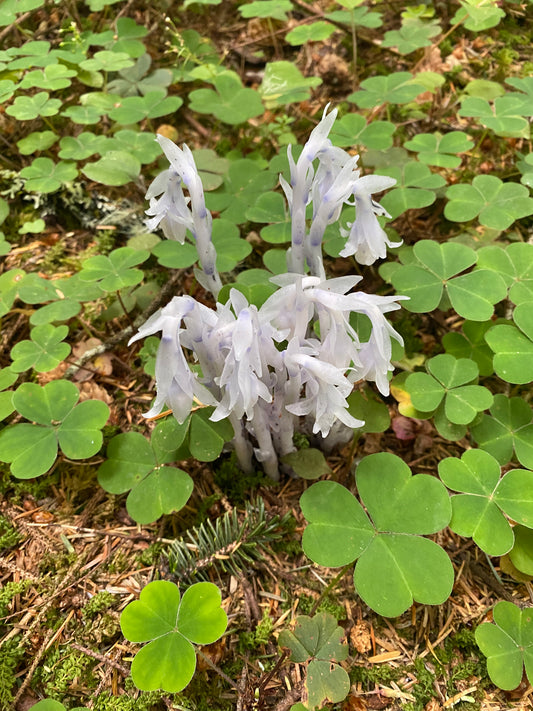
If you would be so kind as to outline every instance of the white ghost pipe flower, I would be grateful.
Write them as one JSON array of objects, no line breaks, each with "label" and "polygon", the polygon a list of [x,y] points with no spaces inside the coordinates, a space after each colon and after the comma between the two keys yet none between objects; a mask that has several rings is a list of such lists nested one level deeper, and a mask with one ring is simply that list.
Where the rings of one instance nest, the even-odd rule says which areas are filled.
[{"label": "white ghost pipe flower", "polygon": [[[216,268],[216,251],[212,241],[212,217],[206,207],[202,183],[190,149],[185,144],[181,150],[170,139],[158,134],[156,139],[161,146],[172,167],[157,177],[147,192],[147,196],[150,201],[150,207],[147,213],[153,218],[147,221],[147,226],[152,230],[160,224],[166,236],[183,243],[186,229],[190,231],[194,239],[200,263],[202,269],[197,271],[196,275],[200,283],[217,297],[222,284]],[[190,194],[190,202],[184,197],[180,182],[184,184]],[[155,200],[155,196],[163,194],[159,200]]]},{"label": "white ghost pipe flower", "polygon": [[151,418],[160,413],[166,403],[173,411],[173,415],[181,425],[190,413],[194,396],[198,397],[206,404],[217,404],[212,395],[197,380],[185,358],[180,342],[181,322],[185,315],[196,309],[198,305],[192,297],[175,297],[168,305],[151,317],[130,341],[128,345],[141,338],[162,331],[162,337],[157,353],[155,370],[157,394],[154,404],[144,418]]},{"label": "white ghost pipe flower", "polygon": [[306,235],[306,208],[310,200],[310,192],[314,173],[313,162],[321,151],[326,150],[332,146],[328,136],[337,115],[336,108],[327,114],[328,104],[325,108],[322,119],[313,130],[296,164],[292,157],[291,146],[288,147],[288,157],[290,168],[290,185],[280,175],[280,181],[290,207],[292,225],[291,232],[291,246],[287,254],[288,271],[305,274],[305,266],[304,243]]},{"label": "white ghost pipe flower", "polygon": [[353,385],[344,374],[342,370],[315,357],[300,352],[286,358],[292,368],[297,364],[302,368],[302,381],[305,385],[305,391],[306,397],[294,403],[288,403],[285,408],[293,414],[301,416],[312,414],[314,419],[313,433],[321,433],[323,437],[327,436],[334,422],[339,420],[348,426],[354,428],[361,427],[365,422],[355,418],[349,414],[346,398],[352,391]]},{"label": "white ghost pipe flower", "polygon": [[375,215],[384,215],[390,218],[389,213],[371,198],[372,193],[380,192],[396,184],[396,180],[387,176],[369,175],[360,178],[356,181],[353,191],[354,200],[356,211],[356,220],[352,223],[348,223],[349,230],[341,228],[341,234],[348,238],[346,245],[339,255],[345,257],[353,255],[357,262],[364,265],[371,265],[378,259],[386,258],[386,247],[399,247],[403,242],[392,243],[378,221]]}]

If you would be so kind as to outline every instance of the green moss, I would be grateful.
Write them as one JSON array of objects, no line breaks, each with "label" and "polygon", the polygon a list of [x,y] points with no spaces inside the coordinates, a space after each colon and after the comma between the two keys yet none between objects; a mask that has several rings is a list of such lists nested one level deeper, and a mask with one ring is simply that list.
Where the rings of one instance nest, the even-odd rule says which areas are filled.
[{"label": "green moss", "polygon": [[82,617],[91,619],[94,618],[97,614],[108,610],[113,607],[118,600],[116,596],[104,590],[94,595],[81,611]]},{"label": "green moss", "polygon": [[75,687],[85,684],[91,686],[92,678],[90,667],[95,661],[83,653],[63,645],[52,648],[36,671],[33,678],[33,683],[43,687],[43,696],[63,701]]},{"label": "green moss", "polygon": [[[317,609],[317,612],[326,612],[332,615],[338,621],[346,619],[346,611],[343,605],[339,604],[334,597],[327,595],[320,603]],[[310,596],[305,595],[301,595],[299,599],[298,609],[297,607],[298,614],[309,615],[315,603],[315,599]]]},{"label": "green moss", "polygon": [[266,477],[262,472],[256,471],[249,475],[245,474],[239,469],[235,455],[232,453],[229,457],[222,459],[216,469],[214,478],[216,483],[232,503],[242,503],[245,499],[249,497],[251,490],[261,484],[267,485]]},{"label": "green moss", "polygon": [[0,550],[12,547],[20,541],[22,537],[7,518],[1,515],[0,516]]},{"label": "green moss", "polygon": [[98,695],[94,702],[93,711],[151,711],[157,708],[161,708],[161,704],[162,693],[158,691],[154,692],[142,692],[137,698],[133,695],[126,694],[118,696],[114,696],[106,692]]},{"label": "green moss", "polygon": [[353,683],[360,682],[365,690],[370,690],[374,688],[376,684],[388,684],[392,681],[396,681],[402,675],[402,670],[398,668],[394,668],[385,664],[380,665],[374,665],[369,668],[358,666],[353,666],[349,671],[350,681]]},{"label": "green moss", "polygon": [[14,686],[15,674],[19,663],[25,651],[20,646],[20,636],[16,636],[8,640],[2,644],[2,651],[0,655],[0,711],[13,711]]},{"label": "green moss", "polygon": [[27,580],[16,582],[6,582],[0,589],[0,618],[9,614],[9,605],[14,596],[23,593],[31,585],[31,581]]}]

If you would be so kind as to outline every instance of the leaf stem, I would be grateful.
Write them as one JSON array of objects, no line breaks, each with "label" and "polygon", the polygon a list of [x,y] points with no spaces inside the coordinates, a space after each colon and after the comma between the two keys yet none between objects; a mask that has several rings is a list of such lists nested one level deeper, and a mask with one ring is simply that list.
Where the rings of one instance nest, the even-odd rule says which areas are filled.
[{"label": "leaf stem", "polygon": [[218,674],[232,687],[238,691],[238,685],[219,667],[203,652],[197,646],[196,650],[197,654]]},{"label": "leaf stem", "polygon": [[353,566],[353,561],[343,567],[337,575],[329,583],[324,589],[320,595],[315,602],[309,613],[310,616],[314,615],[323,599],[333,590],[344,576],[347,571]]}]

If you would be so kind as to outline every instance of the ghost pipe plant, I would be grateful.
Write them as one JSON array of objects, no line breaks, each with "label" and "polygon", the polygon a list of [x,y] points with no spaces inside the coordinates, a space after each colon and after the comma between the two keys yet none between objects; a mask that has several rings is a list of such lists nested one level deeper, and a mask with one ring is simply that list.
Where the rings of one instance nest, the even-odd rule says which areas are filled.
[{"label": "ghost pipe plant", "polygon": [[[403,342],[384,315],[399,308],[398,300],[406,297],[383,297],[352,290],[362,277],[352,276],[327,280],[322,259],[322,239],[327,226],[338,220],[344,203],[355,205],[355,220],[342,235],[349,237],[343,253],[366,265],[386,255],[386,245],[392,246],[375,215],[386,213],[370,196],[391,186],[396,181],[383,176],[360,176],[356,158],[331,144],[328,135],[336,116],[336,109],[327,114],[327,106],[322,119],[313,131],[296,163],[289,148],[290,184],[280,175],[280,181],[290,207],[292,224],[291,245],[287,255],[288,273],[271,278],[279,288],[259,309],[233,288],[227,302],[211,309],[188,296],[178,296],[148,320],[130,342],[162,331],[156,362],[157,397],[146,417],[156,416],[167,404],[180,424],[188,417],[194,398],[215,407],[211,420],[229,419],[235,431],[233,443],[242,470],[251,472],[254,454],[270,478],[279,478],[278,457],[294,452],[293,435],[299,428],[331,439],[339,425],[354,429],[365,424],[348,413],[347,399],[357,380],[373,381],[384,396],[389,393],[388,374],[391,369],[391,338]],[[193,236],[199,256],[198,281],[217,298],[222,283],[216,269],[216,254],[211,238],[211,216],[206,208],[202,186],[190,149],[180,149],[168,139],[158,135],[158,140],[172,166],[156,178],[146,194],[150,201],[148,228],[161,227],[166,237],[183,242],[188,229]],[[370,321],[372,328],[368,341],[362,343],[350,322],[350,314],[364,314]],[[192,371],[183,349],[190,351],[199,365],[201,376]],[[312,208],[310,222],[306,217],[309,204]],[[182,182],[190,196],[185,197]]]}]

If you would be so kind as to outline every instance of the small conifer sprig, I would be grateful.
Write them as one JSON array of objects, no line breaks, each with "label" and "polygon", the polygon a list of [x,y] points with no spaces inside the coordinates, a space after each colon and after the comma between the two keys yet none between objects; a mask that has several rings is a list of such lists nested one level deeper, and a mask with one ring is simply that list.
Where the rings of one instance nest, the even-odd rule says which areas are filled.
[{"label": "small conifer sprig", "polygon": [[168,552],[168,564],[170,573],[185,583],[211,579],[208,574],[213,568],[223,573],[230,573],[236,576],[242,575],[254,562],[263,559],[262,551],[266,550],[287,531],[287,526],[290,515],[286,514],[282,517],[275,515],[269,516],[262,497],[254,501],[245,503],[244,514],[240,517],[237,508],[225,513],[214,521],[208,520],[199,526],[188,530],[185,536],[173,542]]}]

